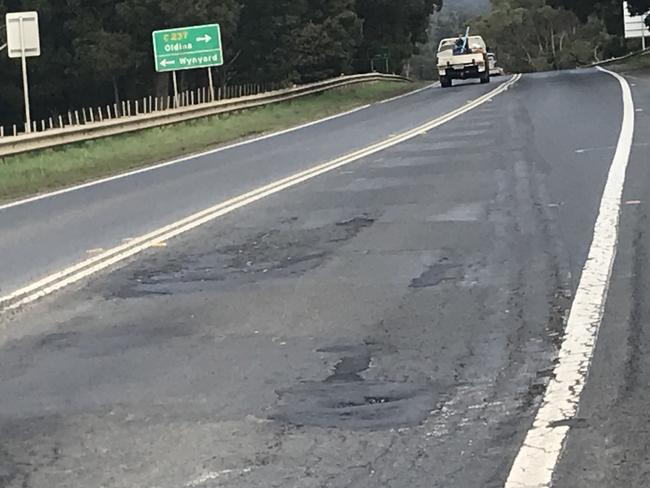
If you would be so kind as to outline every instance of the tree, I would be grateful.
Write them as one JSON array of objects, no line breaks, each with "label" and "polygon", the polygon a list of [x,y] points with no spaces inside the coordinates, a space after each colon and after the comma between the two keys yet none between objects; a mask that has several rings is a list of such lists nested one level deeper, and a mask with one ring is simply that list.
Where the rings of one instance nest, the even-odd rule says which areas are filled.
[{"label": "tree", "polygon": [[603,49],[609,38],[603,23],[593,16],[588,23],[581,22],[577,15],[562,8],[554,8],[547,4],[545,0],[493,0],[493,9],[491,13],[478,19],[473,23],[477,32],[481,32],[488,44],[496,48],[499,59],[506,68],[515,71],[537,71],[549,69],[568,69],[595,60],[602,56]]},{"label": "tree", "polygon": [[[0,14],[10,11],[38,10],[40,20],[43,56],[29,63],[30,88],[34,118],[41,118],[88,106],[104,106],[125,98],[134,99],[153,94],[169,95],[169,74],[156,74],[153,63],[151,36],[153,30],[210,22],[221,23],[225,65],[214,72],[222,83],[274,82],[289,83],[312,81],[347,73],[369,70],[369,58],[379,52],[389,52],[392,70],[400,72],[403,64],[427,38],[426,32],[432,12],[442,4],[441,0],[234,0],[92,0],[0,0]],[[0,123],[6,125],[22,121],[22,88],[19,63],[0,55]],[[192,70],[179,73],[180,87],[206,86],[207,70]]]},{"label": "tree", "polygon": [[[590,18],[596,18],[601,20],[604,24],[607,31],[611,36],[609,40],[605,45],[603,49],[603,54],[608,57],[620,55],[626,51],[625,40],[623,34],[623,12],[621,0],[549,0],[549,5],[558,8],[564,8],[571,11],[576,14],[583,23],[588,23]],[[639,5],[643,3],[648,4],[648,0],[630,0],[629,5]]]},{"label": "tree", "polygon": [[421,43],[426,42],[429,23],[432,14],[442,6],[442,0],[403,0],[399,2],[392,0],[357,0],[357,15],[363,20],[363,42],[357,58],[357,69],[364,71],[369,70],[370,58],[387,50],[393,71],[400,72],[404,62],[416,52],[416,46]]},{"label": "tree", "polygon": [[650,12],[650,0],[628,0],[628,7],[632,15],[641,15]]},{"label": "tree", "polygon": [[[642,15],[650,12],[650,0],[628,0],[628,7],[632,15]],[[646,19],[646,23],[650,28],[650,15]]]},{"label": "tree", "polygon": [[119,81],[125,77],[133,68],[134,59],[131,52],[133,41],[130,35],[122,29],[120,19],[115,8],[115,2],[108,0],[97,0],[93,2],[85,2],[81,0],[67,0],[73,14],[66,26],[74,38],[72,42],[74,57],[74,65],[68,69],[70,75],[93,83],[99,91],[110,85],[113,95],[113,102],[118,103],[120,99]]},{"label": "tree", "polygon": [[249,82],[258,80],[294,82],[300,80],[294,61],[296,50],[296,36],[302,27],[301,23],[307,11],[307,0],[248,0],[244,5],[241,14],[241,22],[237,37],[236,47],[239,53],[235,70],[242,79]]},{"label": "tree", "polygon": [[297,33],[294,45],[296,56],[296,69],[300,76],[300,81],[305,82],[319,80],[351,72],[354,57],[362,36],[362,23],[354,10],[355,0],[308,0],[305,23]]}]

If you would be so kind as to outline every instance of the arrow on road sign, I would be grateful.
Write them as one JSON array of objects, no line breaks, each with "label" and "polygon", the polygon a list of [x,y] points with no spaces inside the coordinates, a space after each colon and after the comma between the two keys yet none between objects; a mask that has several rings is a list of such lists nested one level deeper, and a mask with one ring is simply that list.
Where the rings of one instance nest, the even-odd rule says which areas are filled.
[{"label": "arrow on road sign", "polygon": [[[152,33],[154,65],[157,72],[167,72],[179,70],[205,68],[223,65],[223,52],[219,23],[195,26],[181,27],[156,31]],[[0,0],[1,5],[4,0]]]}]

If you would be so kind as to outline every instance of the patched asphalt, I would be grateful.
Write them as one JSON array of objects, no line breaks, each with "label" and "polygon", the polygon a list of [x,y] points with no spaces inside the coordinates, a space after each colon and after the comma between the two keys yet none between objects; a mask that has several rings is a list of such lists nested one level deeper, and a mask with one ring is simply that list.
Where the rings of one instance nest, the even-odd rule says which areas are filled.
[{"label": "patched asphalt", "polygon": [[[0,486],[9,488],[74,487],[410,487],[502,487],[552,373],[568,308],[587,253],[604,183],[619,133],[622,111],[619,83],[608,75],[591,70],[526,76],[514,88],[477,109],[429,133],[251,205],[149,251],[117,268],[52,296],[1,322],[0,360]],[[400,115],[439,98],[440,90],[392,102]],[[387,125],[387,112],[366,112],[362,126]],[[472,85],[451,91],[451,97],[472,97],[478,88]],[[570,443],[593,422],[588,419],[571,431]],[[634,188],[647,189],[644,178],[634,178]],[[563,486],[617,486],[566,482]],[[597,359],[605,371],[610,358]],[[229,179],[239,178],[234,164]],[[640,353],[636,369],[645,367]]]}]

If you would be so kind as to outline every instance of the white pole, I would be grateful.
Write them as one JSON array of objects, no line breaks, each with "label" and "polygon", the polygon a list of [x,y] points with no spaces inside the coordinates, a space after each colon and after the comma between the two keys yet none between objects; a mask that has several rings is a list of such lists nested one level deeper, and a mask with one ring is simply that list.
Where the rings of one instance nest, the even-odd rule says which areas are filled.
[{"label": "white pole", "polygon": [[210,66],[208,69],[207,67],[208,73],[209,85],[210,97],[210,101],[214,101],[214,87],[212,69]]},{"label": "white pole", "polygon": [[32,131],[31,124],[29,94],[27,66],[25,51],[24,26],[23,23],[24,19],[20,16],[19,24],[21,40],[21,56],[22,68],[24,91],[25,114],[26,124],[25,122],[26,132],[29,133]]},{"label": "white pole", "polygon": [[642,50],[646,51],[646,44],[645,35],[642,35]]},{"label": "white pole", "polygon": [[178,109],[178,87],[177,80],[176,71],[173,71],[172,74],[173,78],[174,96],[174,107]]}]

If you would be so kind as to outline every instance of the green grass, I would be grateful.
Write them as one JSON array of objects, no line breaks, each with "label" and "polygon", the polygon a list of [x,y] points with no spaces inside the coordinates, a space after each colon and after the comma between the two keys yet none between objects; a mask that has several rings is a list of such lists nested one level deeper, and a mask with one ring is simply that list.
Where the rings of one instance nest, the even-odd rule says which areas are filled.
[{"label": "green grass", "polygon": [[221,144],[256,135],[279,130],[338,113],[346,110],[413,90],[419,86],[413,84],[390,82],[375,82],[356,85],[302,98],[291,102],[284,102],[235,114],[206,118],[190,122],[64,146],[60,148],[26,153],[0,159],[0,200],[8,200],[52,190],[142,167],[183,155],[195,153]]},{"label": "green grass", "polygon": [[650,54],[637,54],[629,58],[611,64],[606,67],[622,73],[643,72],[650,72]]}]

